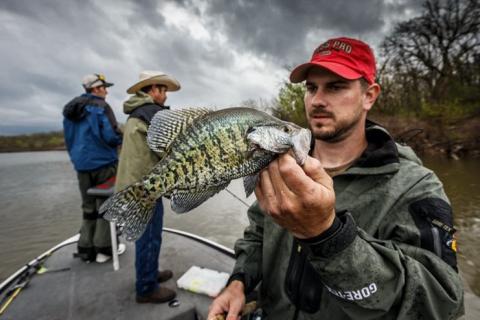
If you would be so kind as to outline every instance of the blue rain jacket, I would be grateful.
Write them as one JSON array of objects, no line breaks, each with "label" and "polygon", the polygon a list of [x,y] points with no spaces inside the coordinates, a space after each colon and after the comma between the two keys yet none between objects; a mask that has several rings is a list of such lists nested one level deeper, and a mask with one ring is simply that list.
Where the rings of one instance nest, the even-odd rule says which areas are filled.
[{"label": "blue rain jacket", "polygon": [[65,106],[63,112],[64,118],[63,122],[65,143],[75,170],[80,172],[96,170],[115,163],[118,161],[117,148],[122,142],[122,138],[120,133],[111,107],[107,104],[103,98],[88,94],[84,94],[75,98]]}]

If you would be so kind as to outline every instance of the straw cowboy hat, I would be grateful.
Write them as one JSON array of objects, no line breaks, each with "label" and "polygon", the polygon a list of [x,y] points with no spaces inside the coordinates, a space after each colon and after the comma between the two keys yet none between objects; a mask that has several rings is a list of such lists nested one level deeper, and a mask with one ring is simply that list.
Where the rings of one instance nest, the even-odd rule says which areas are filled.
[{"label": "straw cowboy hat", "polygon": [[133,94],[139,91],[143,88],[147,86],[154,85],[164,85],[167,87],[167,91],[178,91],[181,87],[179,82],[174,78],[159,71],[142,71],[139,76],[139,81],[126,90],[128,94]]}]

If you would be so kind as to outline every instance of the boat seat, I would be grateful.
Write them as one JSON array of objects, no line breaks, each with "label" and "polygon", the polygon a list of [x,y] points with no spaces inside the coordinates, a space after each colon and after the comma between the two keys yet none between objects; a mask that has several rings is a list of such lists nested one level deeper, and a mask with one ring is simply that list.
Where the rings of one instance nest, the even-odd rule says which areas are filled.
[{"label": "boat seat", "polygon": [[107,198],[111,196],[114,192],[114,188],[115,182],[116,177],[114,176],[109,179],[103,183],[95,186],[87,190],[87,195],[89,195],[99,197],[103,197]]},{"label": "boat seat", "polygon": [[[92,196],[99,198],[107,198],[111,196],[114,192],[114,188],[116,177],[114,176],[105,181],[105,182],[88,189],[86,194]],[[114,222],[110,222],[111,245],[112,249],[112,258],[113,256],[112,262],[113,268],[116,272],[120,268],[118,256],[117,231],[116,225]]]}]

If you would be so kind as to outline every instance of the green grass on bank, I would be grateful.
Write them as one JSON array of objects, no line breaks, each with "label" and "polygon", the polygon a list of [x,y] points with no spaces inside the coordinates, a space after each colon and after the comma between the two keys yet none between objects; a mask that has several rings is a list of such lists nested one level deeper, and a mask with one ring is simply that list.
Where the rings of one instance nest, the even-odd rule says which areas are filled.
[{"label": "green grass on bank", "polygon": [[55,150],[60,150],[65,149],[63,132],[62,131],[58,132],[38,133],[34,134],[13,136],[0,136],[0,152],[11,152],[32,151]]}]

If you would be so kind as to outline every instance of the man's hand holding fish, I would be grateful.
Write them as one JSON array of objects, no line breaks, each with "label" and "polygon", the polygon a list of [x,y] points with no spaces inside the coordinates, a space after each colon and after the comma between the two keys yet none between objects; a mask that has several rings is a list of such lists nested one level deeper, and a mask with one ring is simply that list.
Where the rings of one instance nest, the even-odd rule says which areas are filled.
[{"label": "man's hand holding fish", "polygon": [[280,225],[288,230],[296,237],[300,239],[311,238],[321,234],[331,226],[335,217],[335,196],[332,179],[325,171],[317,159],[308,156],[303,166],[299,165],[291,155],[287,153],[280,156],[261,172],[259,182],[255,190],[256,196],[262,209],[268,214]]}]

